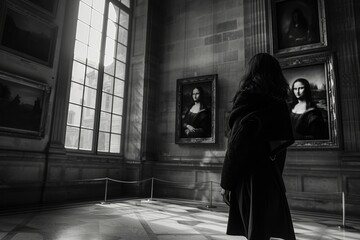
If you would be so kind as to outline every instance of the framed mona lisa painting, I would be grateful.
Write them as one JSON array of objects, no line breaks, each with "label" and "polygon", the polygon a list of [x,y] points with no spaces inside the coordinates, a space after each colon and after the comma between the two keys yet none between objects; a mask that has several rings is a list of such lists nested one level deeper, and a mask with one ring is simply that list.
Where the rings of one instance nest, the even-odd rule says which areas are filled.
[{"label": "framed mona lisa painting", "polygon": [[176,103],[176,120],[175,139],[175,143],[180,144],[186,143],[191,144],[215,143],[215,135],[216,87],[217,75],[215,74],[179,79],[177,80]]},{"label": "framed mona lisa painting", "polygon": [[326,22],[324,0],[271,0],[270,17],[271,27],[272,52],[275,54],[287,54],[302,51],[308,51],[328,46],[327,45]]},{"label": "framed mona lisa painting", "polygon": [[334,61],[334,55],[328,51],[322,53],[312,54],[281,59],[280,62],[285,77],[289,83],[290,88],[288,100],[288,104],[295,141],[291,148],[315,148],[322,149],[333,148],[339,148],[340,144],[339,133],[340,132],[338,119],[337,106],[337,92]]}]

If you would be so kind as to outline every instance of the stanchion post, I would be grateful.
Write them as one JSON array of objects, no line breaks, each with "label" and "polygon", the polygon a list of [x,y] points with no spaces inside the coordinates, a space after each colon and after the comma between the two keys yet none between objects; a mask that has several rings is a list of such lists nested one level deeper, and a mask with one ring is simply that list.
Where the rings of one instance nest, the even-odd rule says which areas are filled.
[{"label": "stanchion post", "polygon": [[102,202],[102,204],[106,204],[107,202],[107,198],[108,184],[108,177],[106,177],[105,180],[105,191],[104,202]]},{"label": "stanchion post", "polygon": [[153,199],[153,195],[154,185],[154,177],[152,177],[151,180],[151,192],[150,201],[154,200]]},{"label": "stanchion post", "polygon": [[340,193],[342,194],[342,225],[338,227],[340,228],[338,229],[354,229],[353,227],[349,226],[346,225],[346,205],[345,196],[345,192]]},{"label": "stanchion post", "polygon": [[345,204],[345,194],[346,193],[342,192],[342,216],[343,214],[342,225],[344,229],[346,225],[346,220],[344,219],[346,219]]},{"label": "stanchion post", "polygon": [[205,207],[210,208],[215,208],[215,206],[213,206],[212,201],[212,195],[213,181],[210,181],[210,204]]},{"label": "stanchion post", "polygon": [[210,181],[210,207],[214,207],[212,205],[212,187],[213,183],[214,182]]}]

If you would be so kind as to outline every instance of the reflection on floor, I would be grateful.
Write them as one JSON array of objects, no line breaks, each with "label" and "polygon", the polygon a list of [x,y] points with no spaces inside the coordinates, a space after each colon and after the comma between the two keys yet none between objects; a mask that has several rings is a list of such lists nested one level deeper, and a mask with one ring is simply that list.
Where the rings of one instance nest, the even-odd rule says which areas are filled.
[{"label": "reflection on floor", "polygon": [[[132,200],[113,201],[106,204],[90,203],[44,209],[40,211],[31,211],[14,214],[0,214],[0,239],[5,240],[117,240],[121,239],[132,240],[174,240],[178,239],[195,240],[246,239],[242,237],[228,236],[224,234],[227,221],[227,208],[220,206],[213,208],[207,208],[201,203],[170,200],[163,200],[149,201],[136,199]],[[348,221],[347,225],[351,229],[339,229],[338,226],[342,223],[340,219],[311,215],[306,215],[302,213],[292,213],[297,240],[360,240],[360,221]]]}]

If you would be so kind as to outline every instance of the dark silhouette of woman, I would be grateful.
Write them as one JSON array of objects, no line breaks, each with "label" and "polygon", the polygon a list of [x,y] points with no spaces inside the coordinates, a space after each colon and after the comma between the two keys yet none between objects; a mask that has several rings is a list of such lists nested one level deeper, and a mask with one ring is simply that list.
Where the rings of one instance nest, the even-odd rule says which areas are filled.
[{"label": "dark silhouette of woman", "polygon": [[294,230],[285,192],[282,176],[286,155],[286,148],[294,143],[289,113],[286,102],[289,87],[284,77],[278,61],[270,55],[265,53],[258,53],[250,60],[247,72],[242,79],[240,87],[233,100],[233,107],[229,117],[230,134],[229,138],[221,176],[221,184],[224,202],[230,206],[227,230],[228,235],[243,235],[249,240],[267,240],[271,238],[279,238],[289,240],[295,240]]}]

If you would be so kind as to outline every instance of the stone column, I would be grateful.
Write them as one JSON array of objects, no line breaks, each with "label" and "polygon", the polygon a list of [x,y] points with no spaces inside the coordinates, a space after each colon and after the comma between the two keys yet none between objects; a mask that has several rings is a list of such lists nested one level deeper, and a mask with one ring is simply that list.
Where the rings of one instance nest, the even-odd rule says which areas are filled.
[{"label": "stone column", "polygon": [[267,7],[266,0],[244,0],[244,22],[245,28],[244,32],[245,38],[245,57],[247,61],[254,55],[261,52],[269,52],[270,49],[269,44],[268,24],[267,11]]}]

